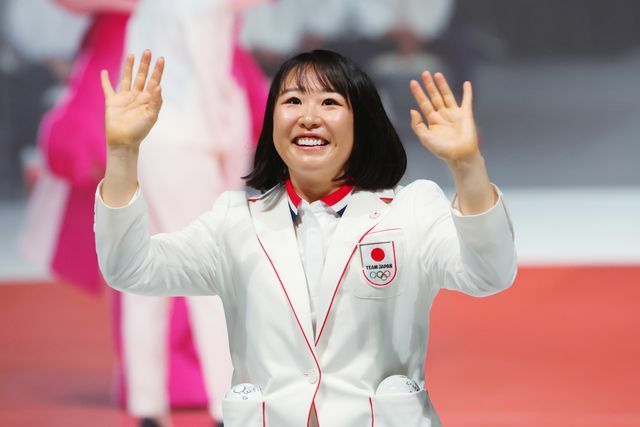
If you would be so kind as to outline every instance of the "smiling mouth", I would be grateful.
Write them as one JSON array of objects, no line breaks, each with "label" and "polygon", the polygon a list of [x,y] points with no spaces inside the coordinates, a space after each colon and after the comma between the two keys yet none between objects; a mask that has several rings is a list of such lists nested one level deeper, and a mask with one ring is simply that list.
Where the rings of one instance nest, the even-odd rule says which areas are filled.
[{"label": "smiling mouth", "polygon": [[318,147],[326,145],[330,144],[329,143],[329,142],[321,138],[317,138],[301,137],[302,138],[298,138],[294,139],[293,143],[296,145],[303,147]]}]

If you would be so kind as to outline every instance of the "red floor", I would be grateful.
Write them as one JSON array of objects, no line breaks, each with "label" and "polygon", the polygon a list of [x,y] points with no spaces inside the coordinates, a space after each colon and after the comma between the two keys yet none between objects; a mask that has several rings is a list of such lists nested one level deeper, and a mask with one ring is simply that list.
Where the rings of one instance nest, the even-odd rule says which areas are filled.
[{"label": "red floor", "polygon": [[640,425],[640,267],[614,268],[582,268],[522,269],[514,287],[504,293],[481,300],[450,292],[440,293],[433,310],[427,376],[434,402],[446,426],[594,426],[611,427]]},{"label": "red floor", "polygon": [[[446,427],[513,426],[542,426],[549,427],[598,426],[607,427],[640,426],[640,271],[639,267],[522,269],[515,286],[503,294],[480,300],[449,292],[440,294],[433,310],[427,374],[430,393]],[[128,426],[135,425],[110,401],[112,358],[107,301],[94,299],[66,286],[41,284],[27,285],[0,285],[0,427],[33,426]],[[204,411],[176,412],[174,419],[175,427],[210,426]]]}]

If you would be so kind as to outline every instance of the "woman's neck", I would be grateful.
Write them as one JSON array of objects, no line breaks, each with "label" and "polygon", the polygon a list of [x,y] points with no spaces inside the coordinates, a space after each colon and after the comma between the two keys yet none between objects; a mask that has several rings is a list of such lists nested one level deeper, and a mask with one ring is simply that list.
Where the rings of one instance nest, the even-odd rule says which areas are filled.
[{"label": "woman's neck", "polygon": [[321,199],[330,194],[342,186],[344,183],[343,181],[323,180],[303,179],[299,177],[290,176],[291,182],[297,194],[309,203],[311,203]]}]

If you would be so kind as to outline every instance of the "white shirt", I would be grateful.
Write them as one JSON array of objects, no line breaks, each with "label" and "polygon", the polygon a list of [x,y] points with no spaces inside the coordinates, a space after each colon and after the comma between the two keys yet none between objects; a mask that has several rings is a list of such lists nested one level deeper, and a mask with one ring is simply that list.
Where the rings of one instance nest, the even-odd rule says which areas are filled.
[{"label": "white shirt", "polygon": [[342,214],[346,208],[352,190],[351,186],[343,186],[324,198],[310,203],[298,196],[288,180],[287,189],[289,197],[289,203],[297,239],[298,249],[305,273],[308,289],[313,330],[316,331],[316,309],[321,292],[320,281],[326,255],[337,226]]},{"label": "white shirt", "polygon": [[319,287],[321,273],[323,269],[326,254],[340,217],[331,207],[321,200],[316,201],[310,204],[303,200],[298,209],[298,217],[294,222],[297,239],[298,247],[307,280],[313,328],[315,333],[316,325],[316,312],[317,300],[320,292]]}]

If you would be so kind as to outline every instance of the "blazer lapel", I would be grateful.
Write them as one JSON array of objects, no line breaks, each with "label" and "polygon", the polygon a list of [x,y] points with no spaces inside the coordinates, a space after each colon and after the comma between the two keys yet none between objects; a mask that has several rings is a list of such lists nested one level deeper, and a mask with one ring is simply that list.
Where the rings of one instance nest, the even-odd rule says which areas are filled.
[{"label": "blazer lapel", "polygon": [[250,204],[251,211],[257,236],[262,247],[277,276],[276,281],[277,285],[282,287],[283,297],[291,307],[294,316],[297,320],[308,343],[312,342],[313,337],[310,313],[310,305],[305,273],[300,258],[296,237],[284,187],[281,185]]},{"label": "blazer lapel", "polygon": [[356,191],[352,194],[345,212],[339,222],[326,255],[323,271],[321,277],[321,290],[317,312],[315,345],[319,342],[332,307],[333,302],[339,291],[343,277],[360,240],[378,223],[389,209],[387,203],[383,202],[380,198],[387,195],[387,190],[383,193],[377,193],[366,191]]}]

